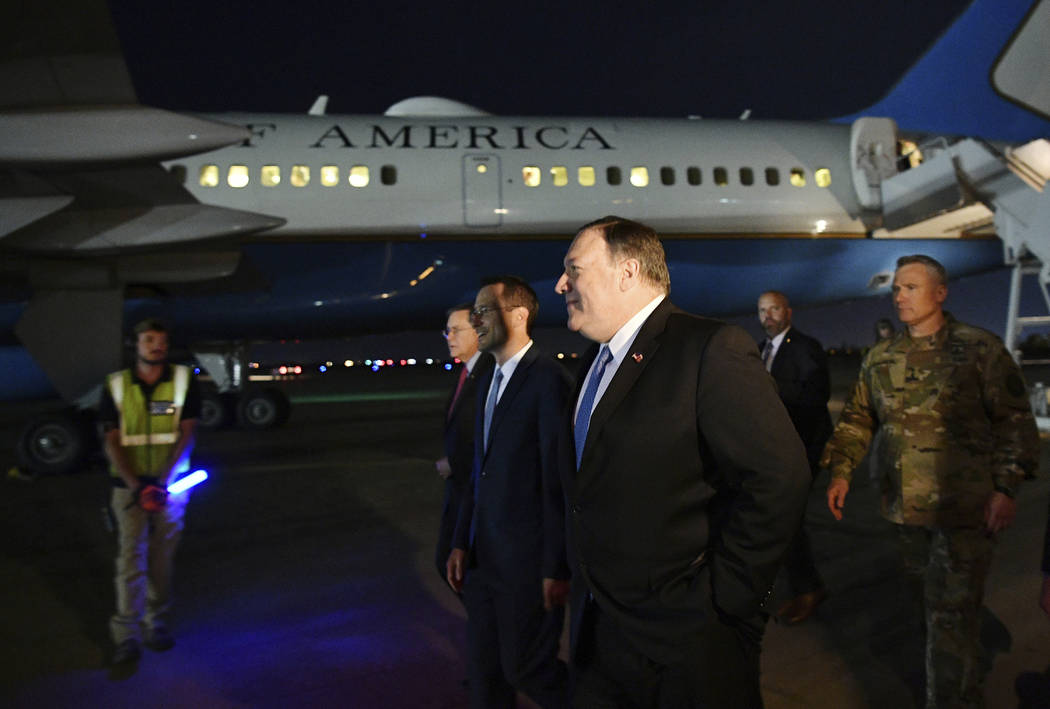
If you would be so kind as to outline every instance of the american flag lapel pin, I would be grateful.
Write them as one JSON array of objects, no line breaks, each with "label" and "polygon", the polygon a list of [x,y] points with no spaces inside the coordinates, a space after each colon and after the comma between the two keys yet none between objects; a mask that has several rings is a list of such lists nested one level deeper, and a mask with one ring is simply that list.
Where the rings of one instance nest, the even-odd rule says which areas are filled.
[{"label": "american flag lapel pin", "polygon": [[643,355],[640,353],[633,353],[632,356],[636,363],[641,363],[643,359]]}]

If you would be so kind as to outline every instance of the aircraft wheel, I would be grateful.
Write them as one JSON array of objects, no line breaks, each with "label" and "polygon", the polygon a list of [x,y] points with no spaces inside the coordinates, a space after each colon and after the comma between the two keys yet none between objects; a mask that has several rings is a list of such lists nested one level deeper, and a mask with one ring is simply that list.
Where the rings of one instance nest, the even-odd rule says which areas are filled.
[{"label": "aircraft wheel", "polygon": [[16,448],[16,455],[19,466],[25,469],[45,474],[66,474],[78,469],[83,465],[89,446],[90,426],[85,417],[77,411],[45,413],[34,417],[23,430]]},{"label": "aircraft wheel", "polygon": [[227,427],[233,422],[236,408],[236,402],[230,395],[213,392],[203,392],[201,396],[201,408],[199,424],[202,428],[209,430],[215,430]]},{"label": "aircraft wheel", "polygon": [[249,390],[242,395],[238,408],[238,420],[243,427],[256,430],[263,430],[273,428],[282,424],[286,421],[290,411],[290,404],[283,392],[272,388]]}]

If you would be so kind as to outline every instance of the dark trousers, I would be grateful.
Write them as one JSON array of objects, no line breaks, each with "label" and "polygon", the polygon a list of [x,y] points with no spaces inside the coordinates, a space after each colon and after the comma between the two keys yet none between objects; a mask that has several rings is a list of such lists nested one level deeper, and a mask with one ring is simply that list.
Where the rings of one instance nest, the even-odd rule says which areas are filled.
[{"label": "dark trousers", "polygon": [[568,707],[567,682],[567,667],[556,657],[564,619],[564,608],[544,611],[540,579],[507,592],[490,581],[483,572],[475,568],[468,571],[463,590],[463,598],[468,614],[468,665],[471,705],[474,709],[515,709],[517,691],[521,690],[544,709]]},{"label": "dark trousers", "polygon": [[760,642],[754,638],[754,629],[743,630],[716,619],[705,625],[703,634],[683,650],[684,659],[679,663],[668,665],[657,663],[638,651],[620,631],[613,619],[599,610],[591,601],[581,631],[574,670],[573,708],[579,709],[759,709],[763,706],[759,685],[759,662]]},{"label": "dark trousers", "polygon": [[[805,527],[805,515],[785,554],[783,565],[793,597],[823,588],[824,584],[814,561],[810,540]],[[815,479],[819,470],[811,465],[811,471]]]},{"label": "dark trousers", "polygon": [[979,529],[931,527],[896,525],[906,573],[912,588],[924,611],[926,634],[926,707],[984,707],[983,687],[984,677],[980,667],[979,612],[983,599],[984,585],[991,565],[995,540]]}]

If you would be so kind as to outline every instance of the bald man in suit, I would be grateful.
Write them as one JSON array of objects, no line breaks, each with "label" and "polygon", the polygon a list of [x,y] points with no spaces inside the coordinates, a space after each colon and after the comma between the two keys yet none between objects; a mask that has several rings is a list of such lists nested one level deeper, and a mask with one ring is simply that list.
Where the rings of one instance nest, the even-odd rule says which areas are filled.
[{"label": "bald man in suit", "polygon": [[[768,291],[760,295],[758,302],[758,318],[767,336],[760,347],[764,364],[777,384],[778,393],[805,448],[812,478],[819,472],[819,458],[833,429],[827,405],[830,398],[830,378],[826,354],[819,341],[795,328],[792,323],[792,311],[787,295],[777,291]],[[814,560],[808,535],[803,524],[799,529],[785,559],[785,571],[793,596],[777,610],[777,614],[786,624],[795,624],[806,620],[826,597],[826,590]]]}]

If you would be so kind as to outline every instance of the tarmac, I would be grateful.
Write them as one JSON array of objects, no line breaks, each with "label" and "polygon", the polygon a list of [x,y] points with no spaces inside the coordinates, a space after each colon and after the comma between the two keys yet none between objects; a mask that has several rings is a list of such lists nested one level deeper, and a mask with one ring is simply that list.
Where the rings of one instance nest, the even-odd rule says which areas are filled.
[{"label": "tarmac", "polygon": [[[132,668],[111,669],[107,622],[115,601],[111,575],[115,541],[104,514],[109,484],[101,465],[72,475],[24,479],[7,475],[0,484],[0,705],[14,707],[398,707],[466,708],[465,613],[434,567],[433,549],[444,490],[433,463],[441,454],[442,405],[453,378],[435,367],[378,372],[349,371],[280,383],[293,398],[293,415],[283,428],[267,432],[228,430],[201,433],[195,460],[213,475],[193,493],[176,567],[176,648],[161,654],[150,651]],[[762,653],[762,688],[767,709],[921,707],[924,670],[918,620],[907,600],[891,527],[877,515],[877,490],[861,469],[856,476],[843,521],[835,523],[823,500],[824,479],[814,485],[806,519],[819,567],[831,594],[809,621],[790,627],[769,623]],[[987,656],[986,696],[989,708],[1050,706],[1050,619],[1037,607],[1040,556],[1050,488],[1050,448],[1044,445],[1041,477],[1023,485],[1015,525],[1001,536],[982,611],[982,640]],[[11,450],[21,420],[45,403],[0,406],[0,471],[13,465]],[[833,367],[837,407],[856,369],[854,360]]]}]

